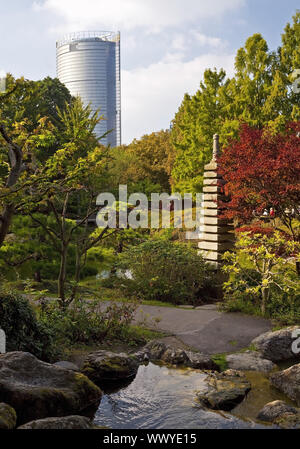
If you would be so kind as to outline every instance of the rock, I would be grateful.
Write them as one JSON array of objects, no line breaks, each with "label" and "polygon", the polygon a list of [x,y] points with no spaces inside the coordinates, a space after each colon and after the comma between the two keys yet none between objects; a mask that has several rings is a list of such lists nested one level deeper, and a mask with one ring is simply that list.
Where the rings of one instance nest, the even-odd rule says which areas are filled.
[{"label": "rock", "polygon": [[92,380],[96,382],[121,380],[133,377],[136,375],[139,365],[138,360],[134,356],[121,353],[121,354],[112,353],[112,352],[102,350],[89,354],[85,361],[81,372]]},{"label": "rock", "polygon": [[257,419],[268,422],[272,422],[277,418],[286,413],[297,414],[297,409],[289,405],[285,402],[280,400],[278,400],[266,404],[261,411],[257,414]]},{"label": "rock", "polygon": [[167,349],[167,345],[161,342],[157,341],[150,341],[144,348],[144,353],[148,354],[150,360],[155,361],[160,360],[162,356]]},{"label": "rock", "polygon": [[89,407],[99,405],[102,395],[101,390],[86,377],[80,373],[76,373],[41,361],[29,353],[21,352],[11,352],[0,356],[0,400],[10,404],[16,411],[19,425],[33,420],[56,416],[66,416],[83,412]]},{"label": "rock", "polygon": [[257,416],[257,419],[262,420],[260,421],[270,422],[284,428],[295,428],[300,429],[300,410],[293,407],[282,401],[278,401],[280,400],[266,404]]},{"label": "rock", "polygon": [[10,430],[15,428],[17,419],[16,413],[14,409],[12,407],[5,403],[0,403],[0,430]]},{"label": "rock", "polygon": [[172,347],[167,347],[160,359],[163,362],[173,365],[183,365],[188,366],[190,360],[189,359],[185,351],[181,349],[177,349]]},{"label": "rock", "polygon": [[158,341],[152,341],[145,346],[142,350],[135,354],[137,358],[141,361],[146,358],[152,361],[161,361],[169,364],[176,365],[182,365],[196,369],[213,370],[218,370],[218,367],[213,361],[210,357],[204,354],[190,351],[186,351],[180,348],[176,348]]},{"label": "rock", "polygon": [[204,407],[215,410],[219,410],[230,411],[243,400],[252,387],[243,373],[233,370],[228,370],[221,373],[213,372],[205,379],[203,387],[197,393],[197,398]]},{"label": "rock", "polygon": [[261,354],[256,352],[251,351],[247,351],[243,353],[239,353],[228,355],[226,357],[227,364],[229,369],[239,370],[244,371],[251,371],[270,372],[277,366],[271,361],[263,358]]},{"label": "rock", "polygon": [[18,427],[18,429],[53,429],[57,430],[68,429],[85,429],[83,430],[93,429],[94,427],[91,420],[86,417],[75,415],[71,416],[64,417],[56,418],[58,417],[53,417],[37,420],[32,421]]},{"label": "rock", "polygon": [[300,406],[300,364],[297,364],[283,371],[274,373],[270,376],[270,380],[273,386],[274,386],[284,393],[292,400],[297,403],[298,406]]},{"label": "rock", "polygon": [[275,424],[282,428],[287,429],[300,429],[300,410],[298,409],[299,410],[297,414],[292,414],[288,413],[284,414],[280,417],[279,417],[274,421],[274,425]]},{"label": "rock", "polygon": [[217,364],[208,356],[204,354],[198,352],[194,352],[188,351],[186,353],[189,359],[188,366],[195,369],[206,370],[210,370],[219,371],[219,368]]},{"label": "rock", "polygon": [[149,353],[143,349],[133,354],[136,360],[141,364],[149,362]]},{"label": "rock", "polygon": [[54,363],[54,366],[57,366],[61,368],[67,369],[72,371],[79,372],[80,370],[78,366],[70,362],[66,361],[61,361]]},{"label": "rock", "polygon": [[292,359],[300,359],[300,354],[295,354],[292,350],[292,345],[295,340],[292,336],[293,332],[300,328],[298,326],[292,326],[273,332],[268,332],[261,335],[255,338],[252,342],[261,354],[263,358],[270,360],[273,362],[278,362],[287,360]]}]

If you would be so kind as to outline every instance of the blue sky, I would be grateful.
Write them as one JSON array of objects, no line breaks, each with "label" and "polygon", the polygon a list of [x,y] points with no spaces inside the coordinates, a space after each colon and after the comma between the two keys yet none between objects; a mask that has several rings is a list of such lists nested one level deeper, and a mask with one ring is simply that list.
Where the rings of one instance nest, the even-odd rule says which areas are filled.
[{"label": "blue sky", "polygon": [[168,127],[183,98],[184,92],[193,93],[197,90],[205,68],[222,67],[232,76],[234,68],[234,57],[237,49],[244,45],[246,38],[259,31],[263,35],[272,50],[280,45],[281,34],[286,24],[299,7],[299,0],[99,0],[0,0],[0,46],[1,52],[0,71],[11,72],[16,76],[23,75],[27,78],[38,79],[48,76],[55,76],[55,41],[61,35],[71,31],[94,30],[121,30],[122,82],[122,128],[124,144],[147,133]]}]

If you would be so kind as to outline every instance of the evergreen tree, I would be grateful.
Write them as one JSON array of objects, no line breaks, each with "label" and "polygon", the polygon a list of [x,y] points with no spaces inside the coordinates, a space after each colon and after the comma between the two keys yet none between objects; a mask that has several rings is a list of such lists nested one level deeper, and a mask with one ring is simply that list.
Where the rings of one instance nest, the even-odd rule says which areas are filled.
[{"label": "evergreen tree", "polygon": [[282,46],[276,51],[270,51],[264,38],[259,34],[255,34],[247,39],[245,46],[238,50],[235,62],[235,73],[233,79],[227,79],[225,71],[206,70],[204,74],[204,81],[200,83],[200,88],[194,96],[185,95],[182,103],[175,117],[171,134],[171,139],[176,154],[172,172],[173,190],[181,192],[198,192],[202,189],[204,165],[211,159],[213,134],[219,133],[222,146],[227,146],[231,139],[238,137],[241,122],[261,129],[266,126],[273,134],[283,130],[287,122],[299,120],[300,114],[300,94],[295,92],[292,88],[294,71],[300,68],[300,13],[296,12],[292,24],[288,24],[282,36]]}]

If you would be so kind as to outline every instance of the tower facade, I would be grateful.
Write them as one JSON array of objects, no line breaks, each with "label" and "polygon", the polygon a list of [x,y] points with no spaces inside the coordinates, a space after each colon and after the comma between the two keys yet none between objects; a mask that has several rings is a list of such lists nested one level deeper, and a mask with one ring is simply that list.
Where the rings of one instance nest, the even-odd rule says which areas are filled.
[{"label": "tower facade", "polygon": [[101,139],[101,143],[105,145],[109,144],[113,147],[121,145],[121,96],[120,73],[120,33],[108,32],[103,32],[80,32],[68,34],[56,42],[56,48],[57,77],[69,90],[72,96],[80,96],[85,106],[90,104],[93,111],[100,109],[100,114],[105,117],[97,126],[95,130],[97,137],[100,137],[107,132],[111,131],[105,138]]}]

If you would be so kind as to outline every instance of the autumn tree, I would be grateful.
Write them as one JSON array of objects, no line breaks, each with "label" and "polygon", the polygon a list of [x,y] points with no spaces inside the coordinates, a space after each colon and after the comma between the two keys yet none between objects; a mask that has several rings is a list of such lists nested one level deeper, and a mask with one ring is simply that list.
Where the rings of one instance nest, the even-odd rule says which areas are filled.
[{"label": "autumn tree", "polygon": [[239,139],[232,141],[228,147],[224,148],[223,153],[220,158],[220,173],[227,183],[225,187],[227,195],[232,198],[226,205],[227,210],[223,213],[229,218],[236,218],[240,223],[251,222],[256,215],[262,215],[264,209],[274,208],[277,215],[292,236],[294,241],[300,241],[299,225],[300,213],[299,207],[300,203],[300,121],[287,124],[285,131],[274,135],[267,129],[257,129],[244,124],[241,128]]}]

